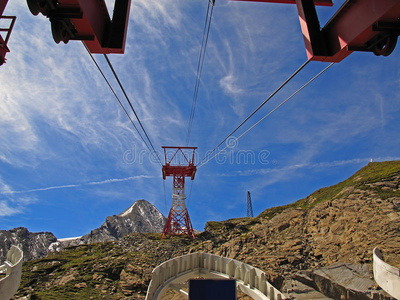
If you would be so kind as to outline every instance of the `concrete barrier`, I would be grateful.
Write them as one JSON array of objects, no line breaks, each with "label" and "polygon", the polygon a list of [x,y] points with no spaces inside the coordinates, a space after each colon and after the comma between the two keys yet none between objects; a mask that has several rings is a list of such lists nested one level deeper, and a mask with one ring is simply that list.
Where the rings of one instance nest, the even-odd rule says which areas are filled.
[{"label": "concrete barrier", "polygon": [[191,278],[201,277],[204,278],[231,278],[236,279],[237,287],[244,293],[256,300],[285,300],[285,295],[271,285],[265,278],[265,273],[259,269],[247,264],[231,259],[211,254],[196,252],[171,259],[161,264],[154,269],[152,273],[152,278],[147,291],[146,300],[158,300],[170,288],[177,290],[183,295],[188,296],[187,292],[181,289],[182,283]]},{"label": "concrete barrier", "polygon": [[380,250],[376,247],[373,251],[373,268],[374,278],[378,285],[389,294],[396,299],[400,299],[400,269],[394,267],[390,265],[383,261],[382,254]]},{"label": "concrete barrier", "polygon": [[0,273],[7,275],[0,279],[0,300],[7,300],[13,297],[13,296],[17,291],[20,284],[22,269],[23,253],[18,247],[13,245],[10,249],[7,254],[6,260],[4,264],[0,266]]}]

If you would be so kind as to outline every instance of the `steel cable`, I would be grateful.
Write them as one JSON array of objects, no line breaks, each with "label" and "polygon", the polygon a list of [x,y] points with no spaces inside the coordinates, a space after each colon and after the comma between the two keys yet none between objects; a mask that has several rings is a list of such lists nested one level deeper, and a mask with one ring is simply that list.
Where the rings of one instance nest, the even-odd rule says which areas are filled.
[{"label": "steel cable", "polygon": [[120,100],[118,96],[112,87],[110,83],[106,77],[104,73],[95,59],[90,51],[84,43],[82,42],[90,56],[92,60],[96,66],[100,73],[103,77],[111,91],[122,108],[129,119],[131,123],[140,137],[143,142],[151,153],[152,153],[152,151],[137,127],[134,123],[132,119]]},{"label": "steel cable", "polygon": [[199,164],[200,165],[221,145],[233,134],[243,125],[262,107],[273,97],[289,82],[310,62],[308,60],[300,66],[291,76],[287,79],[262,103],[243,121],[228,135],[211,151],[207,154]]},{"label": "steel cable", "polygon": [[154,155],[153,156],[157,158],[159,163],[162,165],[162,162],[149,137],[145,129],[130,100],[122,84],[111,63],[106,54],[104,54],[104,56],[111,70],[121,89],[126,99],[138,122],[148,141],[153,151],[150,152]]},{"label": "steel cable", "polygon": [[213,156],[203,163],[204,160],[196,167],[199,168],[203,166],[211,160],[228,147],[232,144],[234,143],[242,137],[261,122],[275,111],[289,100],[307,86],[333,65],[335,63],[331,63],[325,68],[300,88],[282,102],[262,118],[252,126],[239,136],[233,140],[221,150]]},{"label": "steel cable", "polygon": [[[207,10],[205,21],[201,46],[199,56],[197,68],[196,78],[194,91],[193,95],[192,104],[189,120],[187,136],[186,142],[186,146],[190,145],[189,144],[192,127],[194,118],[196,105],[200,83],[201,77],[204,61],[210,30],[213,12],[213,9],[215,4],[215,0],[209,0]],[[210,9],[210,2],[211,4],[211,12]]]}]

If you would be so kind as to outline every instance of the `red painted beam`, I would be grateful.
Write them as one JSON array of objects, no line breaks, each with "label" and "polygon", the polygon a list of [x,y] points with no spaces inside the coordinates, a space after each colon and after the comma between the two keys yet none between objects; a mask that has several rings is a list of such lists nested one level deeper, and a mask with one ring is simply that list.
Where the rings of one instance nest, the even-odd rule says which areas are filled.
[{"label": "red painted beam", "polygon": [[111,53],[124,53],[131,0],[114,0],[113,19],[111,20],[104,0],[58,0],[56,4],[50,1],[36,0],[28,0],[28,6],[34,16],[41,13],[51,20],[53,37],[56,43],[62,42],[66,43],[70,40],[82,40],[88,48],[91,53],[100,53],[104,54]]},{"label": "red painted beam", "polygon": [[0,0],[0,15],[1,17],[3,13],[7,4],[8,0]]},{"label": "red painted beam", "polygon": [[[370,51],[374,40],[378,40],[383,33],[375,28],[379,21],[391,24],[398,24],[400,16],[400,0],[356,0],[358,1],[347,0],[342,6],[320,31],[319,26],[318,18],[315,11],[315,7],[310,7],[307,0],[297,0],[297,4],[301,26],[306,47],[307,55],[310,60],[332,62],[339,62],[349,55],[355,50]],[[395,28],[389,28],[388,32],[395,30]]]},{"label": "red painted beam", "polygon": [[0,66],[4,64],[6,59],[5,60],[6,53],[11,52],[5,43],[5,42],[1,36],[0,34]]},{"label": "red painted beam", "polygon": [[[255,2],[259,2],[285,4],[296,4],[296,0],[230,0],[233,1],[238,1]],[[314,3],[315,5],[320,6],[333,6],[333,4],[332,0],[315,0]]]},{"label": "red painted beam", "polygon": [[104,33],[106,28],[111,22],[104,0],[59,0],[59,8],[68,8],[72,7],[81,9],[82,14],[82,18],[69,18],[77,31],[77,35],[82,36],[92,36],[93,41],[87,40],[83,40],[91,53],[108,53],[108,51],[104,52],[102,48],[102,44],[105,37]]},{"label": "red painted beam", "polygon": [[[191,177],[191,180],[193,180],[197,169],[194,163],[194,159],[195,151],[198,147],[181,147],[161,146],[164,150],[165,163],[162,168],[163,179],[165,180],[167,176],[176,176]],[[178,164],[174,164],[173,160],[178,158],[177,155],[181,155],[182,162],[179,160]],[[192,153],[189,157],[189,153],[185,153],[181,150],[192,150]],[[167,150],[171,150],[169,149],[173,149],[176,151],[167,154]]]},{"label": "red painted beam", "polygon": [[0,0],[0,19],[7,19],[11,21],[10,25],[6,28],[0,26],[0,65],[4,64],[6,60],[5,58],[6,54],[6,53],[10,52],[10,50],[7,45],[8,41],[9,38],[15,22],[16,17],[14,15],[13,17],[7,16],[3,16],[3,13],[7,4],[8,0]]},{"label": "red painted beam", "polygon": [[198,148],[198,147],[181,146],[176,147],[174,146],[173,146],[162,146],[163,149],[192,149],[194,150]]}]

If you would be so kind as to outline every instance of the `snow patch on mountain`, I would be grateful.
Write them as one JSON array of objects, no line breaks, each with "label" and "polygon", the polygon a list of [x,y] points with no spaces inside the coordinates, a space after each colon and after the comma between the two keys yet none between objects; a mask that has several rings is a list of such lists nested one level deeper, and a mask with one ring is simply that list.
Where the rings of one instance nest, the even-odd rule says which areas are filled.
[{"label": "snow patch on mountain", "polygon": [[10,230],[0,230],[0,265],[4,261],[8,251],[12,245],[18,246],[24,253],[24,261],[38,258],[43,257],[47,255],[49,246],[57,240],[53,233],[49,232],[39,232],[35,233],[29,232],[27,228],[22,227],[18,227]]},{"label": "snow patch on mountain", "polygon": [[146,233],[153,232],[155,233],[162,232],[166,221],[166,219],[158,209],[146,200],[138,200],[127,209],[120,214],[107,217],[105,222],[100,227],[81,237],[76,239],[65,240],[61,241],[63,246],[68,246],[84,244],[95,242],[115,241],[125,235],[133,232]]},{"label": "snow patch on mountain", "polygon": [[29,260],[44,257],[49,253],[54,252],[58,252],[67,247],[97,242],[115,241],[127,234],[134,232],[143,233],[162,233],[166,219],[158,209],[146,200],[139,200],[134,203],[126,210],[120,214],[107,217],[105,222],[98,228],[93,230],[84,236],[58,239],[50,232],[31,233],[25,228],[21,227],[8,230],[0,230],[0,265],[4,260],[7,252],[12,245],[16,245],[22,249],[24,253],[24,260]]}]

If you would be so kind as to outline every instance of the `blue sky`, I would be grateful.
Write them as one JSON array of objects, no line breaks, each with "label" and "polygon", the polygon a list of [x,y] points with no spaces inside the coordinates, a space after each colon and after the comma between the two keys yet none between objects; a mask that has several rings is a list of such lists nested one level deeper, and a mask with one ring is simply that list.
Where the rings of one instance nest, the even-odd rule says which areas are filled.
[{"label": "blue sky", "polygon": [[[121,213],[137,199],[147,199],[167,215],[171,204],[172,180],[167,179],[165,201],[160,165],[152,161],[148,152],[80,42],[72,41],[67,44],[55,44],[52,39],[49,22],[44,16],[32,17],[24,0],[9,1],[5,14],[18,16],[9,44],[8,60],[0,69],[0,230],[23,226],[32,231],[51,231],[59,238],[83,235],[102,224],[107,216]],[[206,221],[246,216],[246,192],[251,191],[254,213],[258,214],[267,208],[292,202],[305,197],[317,189],[344,180],[369,162],[400,159],[400,71],[399,48],[389,57],[377,57],[369,53],[355,53],[334,66],[215,159],[198,169],[188,206],[194,228],[202,230]],[[296,9],[293,5],[216,1],[197,103],[190,144],[198,147],[199,159],[212,149],[279,86],[292,73],[307,59]],[[181,145],[185,144],[207,1],[132,0],[132,5],[125,54],[109,56],[155,147]],[[238,136],[326,66],[323,62],[310,62],[307,67],[237,132]],[[344,0],[335,2],[334,8],[320,8],[318,12],[323,26]],[[102,56],[94,55],[122,100],[123,98]],[[192,184],[187,180],[187,196]],[[107,1],[110,9],[114,1]]]}]

